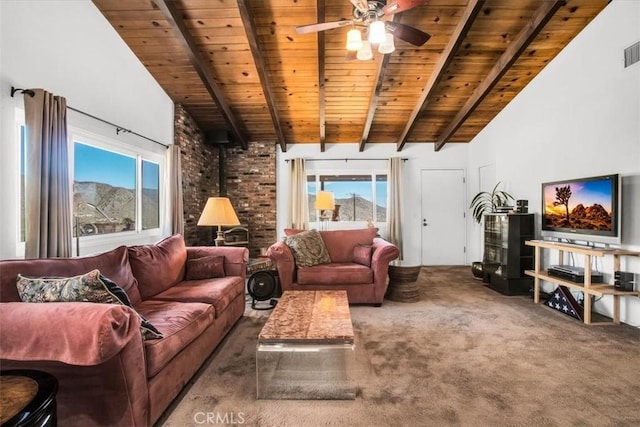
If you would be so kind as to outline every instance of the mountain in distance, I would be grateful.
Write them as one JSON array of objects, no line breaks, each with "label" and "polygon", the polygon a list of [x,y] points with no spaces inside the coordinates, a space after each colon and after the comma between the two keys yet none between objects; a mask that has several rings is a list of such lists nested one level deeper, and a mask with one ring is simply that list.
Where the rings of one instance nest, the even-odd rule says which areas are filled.
[{"label": "mountain in distance", "polygon": [[[335,203],[337,207],[339,205],[338,211],[339,221],[365,221],[368,219],[372,219],[373,203],[369,200],[357,195],[354,197],[335,199]],[[387,211],[386,207],[377,205],[376,208],[377,221],[383,222],[386,221]],[[309,193],[309,210],[312,221],[315,221],[315,195]],[[354,219],[354,207],[356,215]]]},{"label": "mountain in distance", "polygon": [[[81,228],[81,234],[98,234],[122,231],[135,229],[136,194],[134,189],[129,189],[98,182],[76,181],[74,185],[74,192],[73,199],[75,215]],[[142,212],[143,228],[156,228],[159,224],[159,190],[143,189]]]}]

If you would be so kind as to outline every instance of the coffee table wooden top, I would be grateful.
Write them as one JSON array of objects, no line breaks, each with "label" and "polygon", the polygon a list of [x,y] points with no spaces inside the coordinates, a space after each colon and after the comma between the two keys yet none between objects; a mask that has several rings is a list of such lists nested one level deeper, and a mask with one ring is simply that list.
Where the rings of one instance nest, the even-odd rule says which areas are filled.
[{"label": "coffee table wooden top", "polygon": [[354,336],[346,290],[338,291],[285,291],[276,306],[259,335],[258,340],[259,344],[277,343],[286,344],[353,344]]}]

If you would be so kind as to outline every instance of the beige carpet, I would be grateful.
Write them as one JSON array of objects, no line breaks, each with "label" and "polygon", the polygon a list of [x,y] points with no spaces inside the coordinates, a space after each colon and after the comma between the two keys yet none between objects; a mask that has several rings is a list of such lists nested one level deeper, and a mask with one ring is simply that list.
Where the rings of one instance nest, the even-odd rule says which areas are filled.
[{"label": "beige carpet", "polygon": [[356,377],[358,384],[357,399],[348,401],[324,400],[256,400],[255,353],[256,337],[269,311],[256,312],[250,309],[159,422],[159,426],[235,425],[264,426],[640,426],[640,329],[627,326],[588,326],[562,313],[533,303],[529,297],[503,297],[472,278],[469,267],[431,267],[422,269],[419,279],[422,298],[416,303],[385,302],[382,307],[351,306],[357,347]]}]

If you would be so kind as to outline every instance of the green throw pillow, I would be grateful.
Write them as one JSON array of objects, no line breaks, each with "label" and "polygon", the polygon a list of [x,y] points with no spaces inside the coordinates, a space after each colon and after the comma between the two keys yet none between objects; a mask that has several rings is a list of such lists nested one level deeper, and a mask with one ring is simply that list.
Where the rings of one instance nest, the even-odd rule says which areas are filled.
[{"label": "green throw pillow", "polygon": [[292,251],[297,267],[308,267],[321,264],[326,264],[331,263],[330,257],[320,233],[314,229],[301,232],[297,234],[285,237],[284,240],[287,245]]},{"label": "green throw pillow", "polygon": [[[99,270],[95,269],[85,274],[67,278],[53,277],[39,277],[35,278],[17,275],[17,289],[22,301],[27,302],[85,302],[115,304],[120,304],[132,307],[129,299],[124,290],[115,283],[101,274]],[[158,339],[164,336],[145,318],[136,312],[142,321],[141,329],[144,339]]]}]

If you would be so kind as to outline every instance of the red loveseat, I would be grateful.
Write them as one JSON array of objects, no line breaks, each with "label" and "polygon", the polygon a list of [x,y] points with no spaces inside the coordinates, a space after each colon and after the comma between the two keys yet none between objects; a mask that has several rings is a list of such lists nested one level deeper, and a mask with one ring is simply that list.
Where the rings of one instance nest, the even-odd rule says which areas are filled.
[{"label": "red loveseat", "polygon": [[[331,263],[302,267],[297,266],[292,249],[283,241],[279,241],[268,248],[267,255],[276,265],[282,290],[346,290],[350,304],[371,304],[381,307],[388,284],[388,267],[390,262],[399,257],[399,250],[396,246],[380,237],[376,237],[377,228],[347,230],[332,230],[319,232],[329,254]],[[363,247],[371,246],[368,264],[357,258],[357,251]],[[285,235],[289,236],[305,230],[285,229]]]},{"label": "red loveseat", "polygon": [[[0,361],[3,369],[33,369],[45,371],[55,376],[60,384],[57,395],[58,426],[149,426],[156,422],[185,385],[243,314],[245,307],[245,271],[248,254],[247,248],[225,247],[186,247],[181,235],[173,235],[154,245],[123,246],[96,256],[64,259],[10,260],[0,261]],[[123,305],[85,302],[66,302],[44,303],[22,302],[16,287],[17,275],[37,277],[69,277],[83,274],[98,268],[101,273],[124,289],[133,307]],[[194,264],[193,259],[202,260],[210,256],[224,256],[224,277],[186,280],[191,268],[201,276],[207,276],[208,264]],[[161,339],[142,340],[140,313],[164,335]],[[218,271],[222,259],[216,258]]]}]

